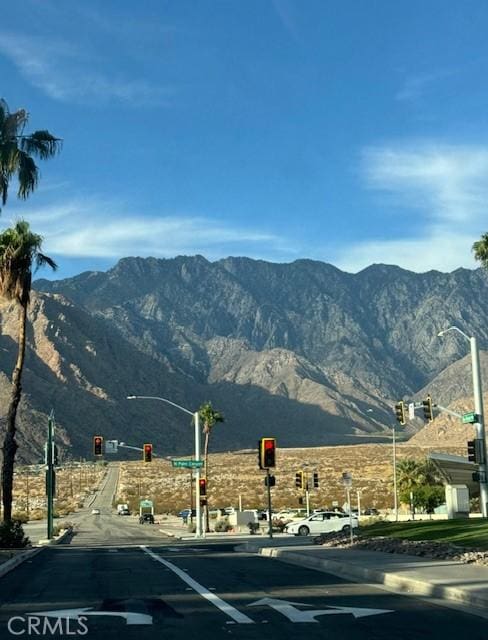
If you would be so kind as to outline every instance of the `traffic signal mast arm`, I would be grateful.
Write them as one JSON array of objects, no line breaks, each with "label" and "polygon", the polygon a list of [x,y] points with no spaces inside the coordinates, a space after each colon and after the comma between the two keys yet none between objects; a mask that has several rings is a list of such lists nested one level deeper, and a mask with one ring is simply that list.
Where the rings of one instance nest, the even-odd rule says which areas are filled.
[{"label": "traffic signal mast arm", "polygon": [[[439,404],[434,404],[433,402],[432,407],[438,409],[443,412],[447,413],[454,416],[455,417],[462,419],[463,415],[454,411],[451,410]],[[415,403],[415,409],[422,409],[423,407],[423,403]]]}]

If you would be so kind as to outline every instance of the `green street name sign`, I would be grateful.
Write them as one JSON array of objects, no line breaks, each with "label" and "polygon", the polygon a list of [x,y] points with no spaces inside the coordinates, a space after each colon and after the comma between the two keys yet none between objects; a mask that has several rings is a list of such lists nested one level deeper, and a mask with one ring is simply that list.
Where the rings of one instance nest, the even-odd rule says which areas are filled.
[{"label": "green street name sign", "polygon": [[478,418],[477,414],[473,412],[471,412],[463,414],[462,419],[462,423],[465,424],[472,423],[476,423],[478,419]]},{"label": "green street name sign", "polygon": [[153,501],[145,499],[140,501],[140,507],[144,507],[148,508],[153,507]]},{"label": "green street name sign", "polygon": [[199,468],[203,467],[204,463],[202,460],[174,460],[174,458],[171,462],[173,467],[178,468]]}]

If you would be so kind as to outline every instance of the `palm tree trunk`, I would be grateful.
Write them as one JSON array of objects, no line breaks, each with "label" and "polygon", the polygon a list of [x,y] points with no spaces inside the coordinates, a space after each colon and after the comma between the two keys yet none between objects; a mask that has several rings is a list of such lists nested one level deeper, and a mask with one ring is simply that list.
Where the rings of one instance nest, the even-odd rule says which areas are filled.
[{"label": "palm tree trunk", "polygon": [[3,452],[2,471],[1,477],[2,481],[3,520],[7,522],[11,521],[12,517],[13,481],[15,457],[18,446],[15,439],[16,429],[16,420],[17,410],[21,397],[21,379],[24,363],[26,340],[27,304],[21,305],[21,313],[19,331],[18,353],[15,367],[12,376],[12,388],[10,402],[7,415],[7,426],[2,448]]},{"label": "palm tree trunk", "polygon": [[208,450],[209,444],[210,430],[205,432],[204,455],[205,467],[206,489],[206,494],[205,517],[205,528],[206,532],[210,532],[209,519],[209,512],[208,497],[209,493],[208,488]]}]

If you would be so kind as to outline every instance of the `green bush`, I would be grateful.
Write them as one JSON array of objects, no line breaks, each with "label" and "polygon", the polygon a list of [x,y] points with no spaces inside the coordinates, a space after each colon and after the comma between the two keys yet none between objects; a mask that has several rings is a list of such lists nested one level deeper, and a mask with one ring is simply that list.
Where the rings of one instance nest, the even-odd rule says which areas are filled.
[{"label": "green bush", "polygon": [[22,524],[19,520],[13,520],[8,522],[4,522],[0,524],[0,548],[9,549],[26,548],[24,547],[30,546],[30,539],[24,535]]}]

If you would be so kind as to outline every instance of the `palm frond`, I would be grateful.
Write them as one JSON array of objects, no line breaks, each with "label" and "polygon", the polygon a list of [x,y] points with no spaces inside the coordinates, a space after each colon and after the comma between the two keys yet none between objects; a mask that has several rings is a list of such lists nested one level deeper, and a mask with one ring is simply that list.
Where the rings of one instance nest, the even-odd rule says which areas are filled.
[{"label": "palm frond", "polygon": [[28,154],[34,155],[42,159],[47,159],[55,155],[61,151],[62,141],[51,134],[46,130],[39,130],[28,136],[22,137],[20,141],[20,148]]},{"label": "palm frond", "polygon": [[37,185],[39,176],[38,169],[33,159],[23,151],[19,152],[18,167],[17,173],[19,182],[18,197],[25,199],[33,192]]}]

